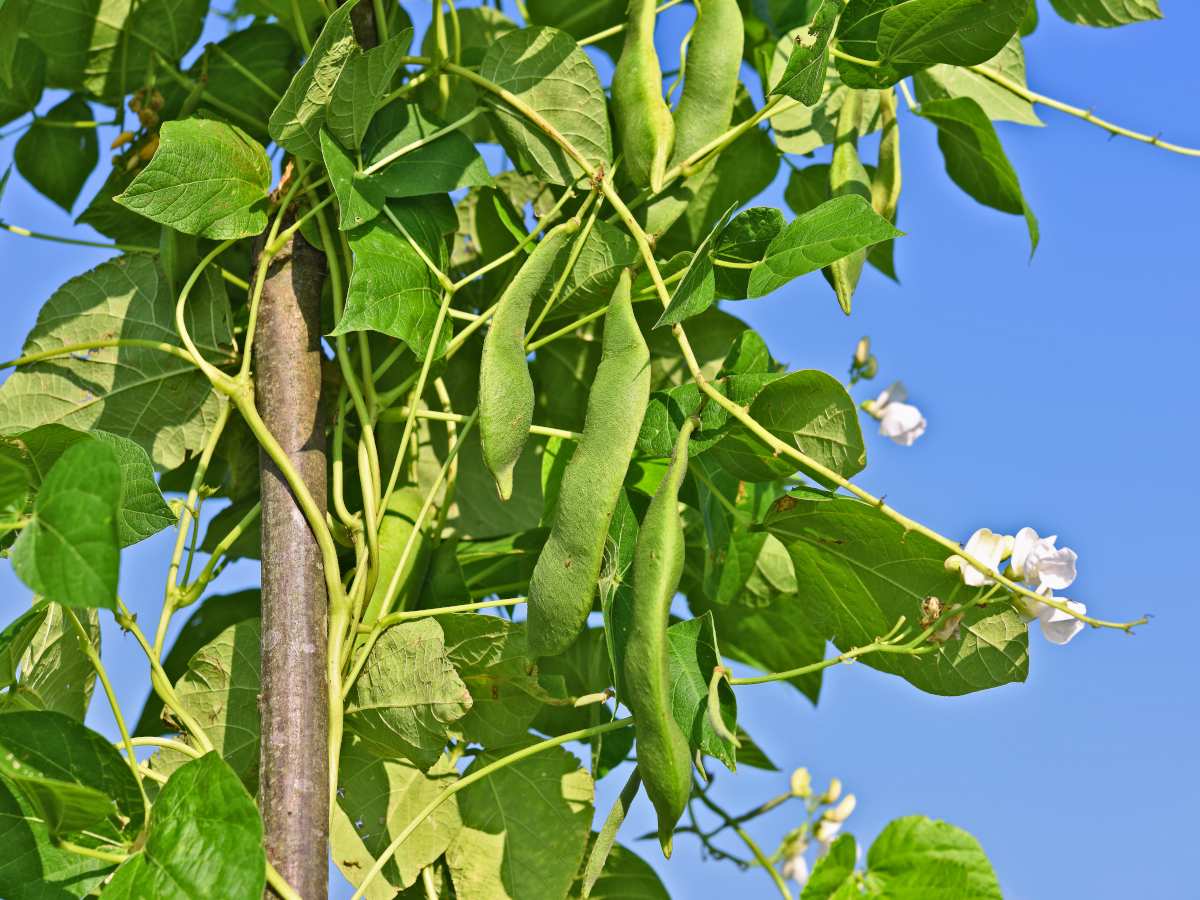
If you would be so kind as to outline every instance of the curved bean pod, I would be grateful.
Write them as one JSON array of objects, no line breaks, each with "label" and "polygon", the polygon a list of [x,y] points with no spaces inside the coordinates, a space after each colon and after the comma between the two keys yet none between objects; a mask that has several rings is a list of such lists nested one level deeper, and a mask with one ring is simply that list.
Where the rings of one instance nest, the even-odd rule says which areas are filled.
[{"label": "curved bean pod", "polygon": [[680,430],[669,467],[650,504],[639,530],[633,565],[634,606],[623,662],[626,696],[622,698],[635,715],[638,765],[647,793],[657,812],[659,840],[665,856],[670,857],[673,829],[685,810],[692,787],[692,762],[688,739],[673,717],[671,709],[667,638],[668,611],[681,577],[685,552],[683,523],[678,510],[678,493],[688,468],[688,442],[696,421],[688,419]]},{"label": "curved bean pod", "polygon": [[631,273],[623,271],[605,317],[601,360],[590,389],[583,431],[574,453],[563,474],[551,531],[535,566],[529,586],[528,645],[532,656],[553,656],[567,649],[582,629],[593,606],[608,529],[648,403],[650,383],[649,350],[631,308]]},{"label": "curved bean pod", "polygon": [[615,69],[612,81],[612,99],[618,135],[626,169],[636,186],[660,190],[674,144],[675,124],[669,107],[663,97],[662,73],[654,43],[655,0],[631,0],[623,48]]}]

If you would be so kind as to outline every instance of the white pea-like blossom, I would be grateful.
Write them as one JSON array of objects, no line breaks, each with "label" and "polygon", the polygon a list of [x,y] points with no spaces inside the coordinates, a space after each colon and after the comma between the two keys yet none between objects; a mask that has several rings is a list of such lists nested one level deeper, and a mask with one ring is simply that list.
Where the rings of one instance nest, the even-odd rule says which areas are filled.
[{"label": "white pea-like blossom", "polygon": [[828,817],[824,817],[816,824],[815,835],[816,839],[822,846],[822,854],[826,851],[841,829],[843,822]]},{"label": "white pea-like blossom", "polygon": [[794,846],[792,854],[785,859],[782,868],[782,875],[785,880],[791,880],[802,886],[807,882],[810,873],[808,863],[805,854],[806,847],[798,841]]},{"label": "white pea-like blossom", "polygon": [[897,381],[882,391],[877,398],[866,406],[869,412],[880,421],[880,434],[903,446],[910,446],[926,431],[927,422],[918,408],[906,402],[907,392],[902,382]]},{"label": "white pea-like blossom", "polygon": [[[1083,629],[1084,623],[1067,612],[1044,603],[1038,603],[1036,616],[1040,624],[1043,635],[1050,642],[1059,645],[1066,645]],[[1071,611],[1080,615],[1086,615],[1087,609],[1084,603],[1063,598],[1054,598],[1067,606]]]},{"label": "white pea-like blossom", "polygon": [[[1012,536],[997,534],[986,528],[982,528],[975,531],[968,540],[964,548],[965,553],[993,570],[997,570],[1002,562],[1013,550],[1014,540]],[[962,556],[952,555],[945,562],[946,569],[959,571],[966,585],[976,587],[993,583],[993,579],[986,576],[972,565]]]},{"label": "white pea-like blossom", "polygon": [[1041,538],[1033,528],[1026,527],[1017,532],[1013,545],[1011,567],[1013,576],[1028,583],[1040,592],[1051,590],[1064,590],[1072,584],[1076,577],[1077,554],[1072,549],[1056,547],[1057,535]]}]

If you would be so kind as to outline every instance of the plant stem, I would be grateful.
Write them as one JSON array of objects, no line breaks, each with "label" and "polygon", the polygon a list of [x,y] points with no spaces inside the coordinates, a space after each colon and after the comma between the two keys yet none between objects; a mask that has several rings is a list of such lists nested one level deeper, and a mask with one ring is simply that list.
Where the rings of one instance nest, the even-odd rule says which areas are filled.
[{"label": "plant stem", "polygon": [[87,847],[59,838],[54,841],[54,846],[74,854],[99,860],[105,862],[119,865],[123,863],[129,858],[129,854],[120,854]]},{"label": "plant stem", "polygon": [[768,873],[784,900],[792,900],[791,892],[779,871],[775,868],[756,842],[732,817],[713,801],[702,791],[694,792],[701,802],[725,822],[737,835],[752,853],[755,859]]},{"label": "plant stem", "polygon": [[398,849],[417,827],[443,803],[460,791],[488,777],[497,771],[549,749],[569,742],[584,740],[594,736],[627,727],[633,724],[631,716],[557,736],[528,746],[465,775],[442,791],[436,798],[428,803],[404,828],[380,855],[362,880],[351,900],[358,900],[363,897],[370,883],[375,879]]},{"label": "plant stem", "polygon": [[170,749],[188,756],[193,759],[199,759],[203,754],[184,742],[168,738],[158,737],[135,737],[130,739],[129,743],[134,747],[144,746]]},{"label": "plant stem", "polygon": [[160,250],[156,247],[91,241],[66,237],[33,231],[16,225],[0,222],[0,228],[19,236],[75,246],[80,246],[131,253],[142,253],[157,254]]},{"label": "plant stem", "polygon": [[369,166],[359,174],[364,177],[368,177],[376,173],[402,157],[435,141],[440,138],[461,128],[473,120],[483,111],[483,107],[477,107],[453,122],[432,132],[427,135],[397,149]]},{"label": "plant stem", "polygon": [[[458,423],[463,423],[472,417],[462,414],[426,409],[416,409],[415,416],[419,419]],[[555,436],[570,440],[577,441],[582,437],[581,433],[549,426],[531,425],[528,433],[549,436]],[[378,420],[382,422],[392,422],[403,421],[410,415],[410,407],[392,407],[380,413]]]},{"label": "plant stem", "polygon": [[527,602],[527,598],[518,598],[490,600],[456,605],[415,610],[405,610],[392,613],[380,618],[373,626],[362,625],[357,629],[361,633],[373,634],[403,622],[442,615],[477,611],[484,609],[519,606]]},{"label": "plant stem", "polygon": [[93,350],[125,347],[157,350],[182,360],[190,364],[194,363],[193,357],[186,351],[178,346],[164,342],[143,339],[121,338],[112,338],[69,344],[44,351],[35,352],[12,360],[0,362],[0,369],[23,366],[41,361]]},{"label": "plant stem", "polygon": [[[620,23],[587,36],[577,41],[578,45],[585,46],[596,43],[605,39],[621,33],[626,29],[626,23]],[[656,15],[681,3],[684,0],[667,0],[656,8]]]}]

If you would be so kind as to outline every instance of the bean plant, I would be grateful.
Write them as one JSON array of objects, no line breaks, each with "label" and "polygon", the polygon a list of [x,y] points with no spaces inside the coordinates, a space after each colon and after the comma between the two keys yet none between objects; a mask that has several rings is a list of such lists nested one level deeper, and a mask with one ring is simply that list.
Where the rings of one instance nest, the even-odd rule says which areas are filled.
[{"label": "bean plant", "polygon": [[[779,795],[731,813],[708,794],[718,767],[776,768],[737,717],[742,692],[779,680],[815,704],[824,671],[853,660],[932,695],[963,695],[1026,679],[1031,631],[1063,645],[1086,627],[1129,631],[1144,622],[1102,619],[1069,595],[1077,555],[1029,528],[1009,537],[981,527],[964,545],[863,489],[864,423],[909,446],[926,425],[898,382],[859,406],[847,390],[880,370],[867,339],[854,348],[849,374],[785,369],[738,310],[804,276],[824,280],[847,316],[866,265],[895,279],[901,193],[901,129],[935,129],[949,179],[979,203],[1022,219],[1034,249],[1039,227],[992,122],[1037,124],[1040,105],[1169,152],[1200,154],[1114,124],[1028,88],[1022,42],[1045,12],[1104,28],[1160,17],[1155,0],[691,0],[679,64],[659,62],[664,12],[683,0],[526,0],[514,4],[397,0],[243,0],[222,9],[227,36],[198,48],[209,0],[0,0],[0,123],[13,123],[15,172],[69,214],[99,158],[98,131],[117,132],[106,180],[76,218],[106,241],[3,227],[14,235],[104,247],[115,255],[54,291],[0,388],[0,548],[33,600],[6,599],[0,643],[0,893],[3,897],[324,898],[330,857],[361,898],[665,898],[647,855],[702,847],[784,897],[1000,898],[999,882],[977,841],[954,825],[913,815],[894,820],[862,856],[843,827],[856,800],[796,770]],[[122,550],[168,528],[175,530],[158,620],[138,621],[117,592]],[[104,664],[114,653],[144,656],[149,698],[141,712],[121,708]],[[776,847],[762,846],[742,826],[786,804],[800,823]],[[261,560],[262,589],[229,593],[220,575],[234,559]],[[115,744],[83,723],[97,683],[120,732]],[[627,810],[642,803],[657,821],[654,834],[620,833]],[[788,210],[753,204],[783,169]],[[594,809],[595,783],[625,780],[612,810]],[[126,636],[101,653],[99,625],[110,616]]]}]

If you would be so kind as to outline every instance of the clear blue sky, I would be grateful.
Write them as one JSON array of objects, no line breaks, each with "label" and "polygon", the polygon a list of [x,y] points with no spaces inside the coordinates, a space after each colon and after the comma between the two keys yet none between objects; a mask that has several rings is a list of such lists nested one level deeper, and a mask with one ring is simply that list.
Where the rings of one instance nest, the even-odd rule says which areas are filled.
[{"label": "clear blue sky", "polygon": [[[744,687],[738,697],[746,727],[785,771],[774,776],[748,769],[718,778],[717,795],[732,809],[746,808],[786,788],[787,770],[806,764],[819,784],[838,774],[860,802],[847,828],[867,844],[890,818],[915,812],[946,819],[977,834],[997,868],[1007,898],[1200,897],[1183,853],[1195,835],[1194,811],[1200,804],[1196,643],[1187,635],[1196,593],[1188,580],[1199,536],[1197,479],[1189,466],[1198,437],[1194,392],[1200,293],[1194,262],[1199,244],[1200,162],[1115,138],[1070,117],[1044,111],[1045,129],[1000,125],[1000,135],[1042,226],[1042,245],[1031,264],[1022,220],[978,206],[945,178],[931,125],[902,113],[904,180],[897,264],[904,283],[899,288],[868,269],[847,321],[818,275],[793,283],[767,300],[729,306],[769,337],[774,354],[796,368],[818,367],[842,376],[855,339],[870,333],[881,364],[879,385],[901,377],[929,420],[929,432],[914,448],[899,448],[870,433],[864,484],[910,515],[962,539],[980,525],[1011,532],[1028,523],[1079,551],[1080,578],[1069,594],[1105,618],[1156,617],[1135,636],[1087,631],[1063,649],[1032,636],[1029,682],[962,699],[933,698],[862,666],[830,670],[818,711],[786,686]],[[1200,77],[1193,62],[1200,9],[1184,0],[1163,0],[1167,20],[1109,31],[1064,25],[1043,5],[1042,25],[1027,43],[1031,86],[1134,128],[1200,147]],[[106,254],[0,235],[6,299],[0,357],[14,357],[41,304],[61,282],[99,262]],[[774,895],[764,875],[700,860],[693,840],[681,836],[673,863],[662,866],[652,841],[636,846],[679,898]],[[169,538],[164,534],[133,549],[123,562],[123,595],[146,619],[156,616]],[[30,228],[66,234],[70,220],[13,176],[0,216]],[[145,672],[132,641],[107,628],[105,657],[120,679],[119,696],[136,715]],[[771,847],[795,821],[785,808],[750,828]],[[23,607],[27,593],[2,565],[5,621]],[[665,55],[671,53],[689,14],[673,9],[659,38]],[[625,840],[651,829],[647,805],[641,801],[621,834]],[[242,563],[223,577],[229,590],[252,583],[256,572]],[[606,811],[622,777],[602,781],[597,804]],[[92,724],[112,732],[106,709],[97,702]],[[782,180],[758,202],[782,205]],[[11,158],[12,139],[0,146],[0,159]]]}]

